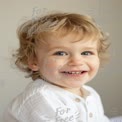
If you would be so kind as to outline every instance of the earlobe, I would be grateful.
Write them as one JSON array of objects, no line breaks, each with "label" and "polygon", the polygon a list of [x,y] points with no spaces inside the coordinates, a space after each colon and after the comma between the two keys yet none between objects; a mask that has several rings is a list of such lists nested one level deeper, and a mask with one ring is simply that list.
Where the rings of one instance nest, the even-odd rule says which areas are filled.
[{"label": "earlobe", "polygon": [[38,71],[39,69],[38,65],[34,63],[30,62],[28,64],[30,69],[33,71]]}]

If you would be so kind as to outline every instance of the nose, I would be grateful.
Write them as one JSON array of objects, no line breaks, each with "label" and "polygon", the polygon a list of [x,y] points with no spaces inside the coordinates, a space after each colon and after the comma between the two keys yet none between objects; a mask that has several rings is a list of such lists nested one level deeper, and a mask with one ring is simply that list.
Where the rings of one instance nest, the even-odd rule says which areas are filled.
[{"label": "nose", "polygon": [[69,59],[68,65],[71,66],[76,66],[83,65],[84,60],[82,56],[80,55],[72,55],[74,56],[70,56]]}]

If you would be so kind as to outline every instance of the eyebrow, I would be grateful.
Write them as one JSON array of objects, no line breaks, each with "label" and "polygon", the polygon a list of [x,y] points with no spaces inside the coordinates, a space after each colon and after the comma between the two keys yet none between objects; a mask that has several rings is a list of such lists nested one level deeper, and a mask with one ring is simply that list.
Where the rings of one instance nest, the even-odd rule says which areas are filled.
[{"label": "eyebrow", "polygon": [[58,47],[53,47],[48,49],[48,51],[51,51],[57,49],[70,49],[68,47],[62,46],[56,46]]},{"label": "eyebrow", "polygon": [[95,47],[85,47],[82,49],[87,50],[93,50],[98,48]]},{"label": "eyebrow", "polygon": [[[63,50],[69,49],[69,47],[61,46],[56,46],[58,47],[53,47],[49,49],[48,50],[48,51],[52,51],[58,49],[65,49]],[[99,50],[95,47],[84,47],[82,48],[80,49],[82,50]]]}]

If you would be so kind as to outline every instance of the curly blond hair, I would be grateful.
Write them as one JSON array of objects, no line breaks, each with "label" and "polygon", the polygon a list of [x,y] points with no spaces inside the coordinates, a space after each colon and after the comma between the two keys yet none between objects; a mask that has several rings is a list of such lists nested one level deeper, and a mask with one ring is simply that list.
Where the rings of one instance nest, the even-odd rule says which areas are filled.
[{"label": "curly blond hair", "polygon": [[74,33],[79,34],[82,30],[83,34],[82,33],[81,38],[83,38],[87,36],[92,37],[93,35],[96,39],[97,38],[99,45],[98,51],[101,64],[102,64],[102,62],[106,60],[106,56],[108,47],[109,45],[107,37],[106,39],[106,34],[104,34],[100,28],[90,16],[83,15],[72,13],[55,13],[47,15],[46,15],[37,19],[36,20],[32,19],[26,22],[19,27],[17,31],[18,36],[20,44],[20,46],[16,54],[16,61],[15,63],[21,70],[26,71],[33,80],[40,78],[42,78],[41,77],[38,71],[33,71],[29,68],[28,64],[28,60],[32,60],[32,59],[36,58],[36,47],[38,44],[45,43],[48,38],[52,36],[58,36],[59,38],[64,36],[70,33]]}]

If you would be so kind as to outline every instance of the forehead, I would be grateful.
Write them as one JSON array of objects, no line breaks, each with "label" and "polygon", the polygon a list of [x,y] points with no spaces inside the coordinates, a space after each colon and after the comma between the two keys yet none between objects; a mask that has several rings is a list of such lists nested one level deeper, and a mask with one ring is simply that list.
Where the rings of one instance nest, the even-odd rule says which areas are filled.
[{"label": "forehead", "polygon": [[48,40],[47,41],[47,45],[45,45],[49,47],[47,48],[55,47],[56,46],[60,46],[58,47],[63,46],[69,46],[70,48],[71,45],[75,45],[82,46],[86,45],[90,46],[97,45],[97,40],[94,36],[90,36],[86,35],[82,36],[82,32],[81,34],[77,34],[72,33],[68,34],[63,37],[53,36],[55,37],[51,36],[53,37]]}]

